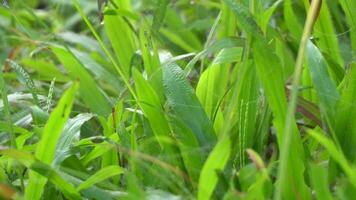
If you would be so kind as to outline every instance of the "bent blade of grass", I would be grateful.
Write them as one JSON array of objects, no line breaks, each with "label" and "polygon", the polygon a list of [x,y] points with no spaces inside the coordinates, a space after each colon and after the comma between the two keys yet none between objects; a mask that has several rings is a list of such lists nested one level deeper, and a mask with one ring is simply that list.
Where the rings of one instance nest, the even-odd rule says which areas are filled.
[{"label": "bent blade of grass", "polygon": [[83,182],[77,187],[77,190],[80,191],[84,190],[96,184],[109,178],[123,173],[124,172],[123,168],[120,167],[115,165],[116,166],[108,166],[104,168],[101,169],[93,175]]},{"label": "bent blade of grass", "polygon": [[[74,83],[64,94],[60,100],[58,104],[51,114],[43,130],[42,134],[41,139],[37,145],[35,154],[36,158],[46,164],[51,164],[53,160],[55,153],[57,143],[63,128],[65,124],[68,119],[73,105],[76,92],[78,89],[78,83]],[[26,199],[38,200],[41,196],[42,192],[47,180],[48,179],[33,171],[30,171],[29,176],[29,182],[27,186],[25,191],[25,195]]]}]

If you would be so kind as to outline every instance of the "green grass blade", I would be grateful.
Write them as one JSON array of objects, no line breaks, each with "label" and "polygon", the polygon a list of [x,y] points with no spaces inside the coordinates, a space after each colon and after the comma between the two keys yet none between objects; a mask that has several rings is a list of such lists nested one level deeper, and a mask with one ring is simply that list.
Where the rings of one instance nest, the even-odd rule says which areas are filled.
[{"label": "green grass blade", "polygon": [[84,190],[96,184],[109,178],[123,173],[124,171],[121,167],[117,166],[108,166],[106,167],[101,169],[93,175],[79,185],[77,188],[78,191]]},{"label": "green grass blade", "polygon": [[[99,115],[106,116],[111,112],[111,108],[110,104],[108,100],[103,93],[99,88],[96,82],[92,77],[86,70],[82,63],[76,58],[74,54],[69,51],[71,50],[53,46],[52,50],[62,63],[67,70],[72,80],[79,80],[81,84],[79,89],[80,95],[85,104],[86,104],[91,108],[92,112]],[[95,96],[95,98],[92,97]]]},{"label": "green grass blade", "polygon": [[[78,84],[74,83],[64,94],[56,107],[51,114],[49,119],[44,128],[41,139],[37,145],[35,154],[36,158],[46,164],[51,164],[54,158],[57,143],[63,128],[65,124],[69,117],[72,107],[74,100],[75,95],[78,88]],[[29,175],[29,182],[27,186],[25,191],[25,195],[26,199],[31,199],[35,200],[40,199],[44,186],[47,180],[46,178],[40,175],[35,172],[31,171]]]}]

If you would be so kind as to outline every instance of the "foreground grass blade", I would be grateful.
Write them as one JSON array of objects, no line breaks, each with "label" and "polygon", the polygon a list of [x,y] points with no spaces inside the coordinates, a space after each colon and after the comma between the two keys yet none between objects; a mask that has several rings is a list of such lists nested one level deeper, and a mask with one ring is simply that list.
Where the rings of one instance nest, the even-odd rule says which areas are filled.
[{"label": "foreground grass blade", "polygon": [[[78,88],[78,83],[74,83],[64,94],[56,107],[51,114],[46,124],[42,133],[41,139],[37,145],[35,154],[36,158],[46,164],[50,164],[53,160],[55,153],[57,143],[63,128],[65,124],[69,117],[72,107],[74,100],[75,95]],[[47,178],[38,174],[38,173],[31,171],[29,175],[29,182],[27,186],[25,191],[25,195],[26,199],[38,200],[41,196],[42,192],[47,180]]]}]

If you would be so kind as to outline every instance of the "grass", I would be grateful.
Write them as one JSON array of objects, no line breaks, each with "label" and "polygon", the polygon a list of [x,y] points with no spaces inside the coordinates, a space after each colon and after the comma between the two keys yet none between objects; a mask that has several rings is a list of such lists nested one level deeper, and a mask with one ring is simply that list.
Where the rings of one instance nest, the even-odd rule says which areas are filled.
[{"label": "grass", "polygon": [[356,194],[355,146],[356,142],[356,23],[356,5],[353,0],[328,1],[256,0],[169,1],[165,0],[132,1],[112,0],[85,1],[81,0],[64,1],[56,0],[3,1],[0,10],[0,92],[0,199],[9,199],[216,199],[352,199]]}]

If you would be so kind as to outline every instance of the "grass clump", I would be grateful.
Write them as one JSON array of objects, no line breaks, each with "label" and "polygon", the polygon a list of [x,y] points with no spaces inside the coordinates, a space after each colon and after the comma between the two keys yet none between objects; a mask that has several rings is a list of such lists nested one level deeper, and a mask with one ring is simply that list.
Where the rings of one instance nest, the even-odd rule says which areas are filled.
[{"label": "grass clump", "polygon": [[254,0],[175,1],[161,0],[136,1],[108,0],[88,1],[82,0],[62,1],[54,0],[8,1],[4,0],[0,9],[0,92],[0,198],[5,199],[215,199],[352,199],[356,194],[355,147],[356,143],[356,23],[356,5],[353,0],[328,1]]}]

